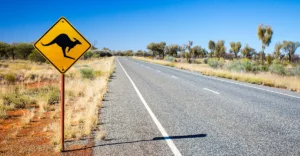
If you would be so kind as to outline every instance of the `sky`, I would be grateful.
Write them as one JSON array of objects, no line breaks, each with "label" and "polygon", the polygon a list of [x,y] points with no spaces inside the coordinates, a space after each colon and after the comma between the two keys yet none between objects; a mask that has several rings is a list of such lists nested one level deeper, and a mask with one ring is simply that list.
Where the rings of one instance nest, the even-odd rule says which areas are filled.
[{"label": "sky", "polygon": [[[126,0],[122,1],[112,0],[85,1],[69,0],[53,0],[49,1],[41,0],[0,0],[0,8],[1,12],[0,17],[0,41],[11,43],[14,42],[33,42],[37,40],[62,16],[68,19],[71,24],[89,41],[93,44],[96,43],[96,47],[100,48],[107,47],[113,50],[146,50],[146,46],[151,42],[159,42],[163,41],[169,44],[187,44],[189,40],[194,42],[194,45],[198,45],[208,49],[208,41],[212,40],[216,41],[224,39],[228,52],[229,46],[230,41],[240,41],[243,46],[247,44],[259,51],[261,50],[261,43],[258,39],[257,32],[258,25],[262,24],[271,26],[274,32],[271,44],[266,49],[267,54],[273,52],[275,43],[279,42],[283,40],[300,41],[300,0],[249,0],[245,1],[239,0],[208,0],[204,1],[200,0],[153,0],[149,1],[145,0]],[[296,52],[300,55],[300,47]]]}]

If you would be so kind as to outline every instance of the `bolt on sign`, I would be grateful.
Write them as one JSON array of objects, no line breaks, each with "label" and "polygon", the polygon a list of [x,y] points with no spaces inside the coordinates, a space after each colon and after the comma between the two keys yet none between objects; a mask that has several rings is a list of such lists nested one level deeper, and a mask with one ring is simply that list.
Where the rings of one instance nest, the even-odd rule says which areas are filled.
[{"label": "bolt on sign", "polygon": [[58,70],[63,74],[74,64],[79,60],[82,55],[89,49],[90,49],[91,45],[72,25],[68,22],[66,18],[62,17],[34,44],[35,48]]}]

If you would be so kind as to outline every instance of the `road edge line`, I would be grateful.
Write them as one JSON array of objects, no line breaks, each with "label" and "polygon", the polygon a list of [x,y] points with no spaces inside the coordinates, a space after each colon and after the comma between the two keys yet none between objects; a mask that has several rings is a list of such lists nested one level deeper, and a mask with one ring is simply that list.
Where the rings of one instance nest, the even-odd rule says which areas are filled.
[{"label": "road edge line", "polygon": [[[232,82],[221,79],[217,77],[202,75],[201,75],[195,71],[187,71],[180,69],[179,69],[175,67],[169,67],[158,64],[148,62],[139,60],[136,61],[138,61],[148,63],[154,65],[160,66],[161,67],[168,68],[174,70],[180,71],[181,72],[188,73],[193,75],[207,78],[216,80],[229,83],[238,85],[251,88],[259,90],[262,90],[268,92],[275,93],[277,94],[286,96],[295,98],[300,99],[300,97],[299,96],[289,95],[291,94],[281,93],[279,92],[266,89],[257,87],[244,84],[240,84],[236,82]],[[245,83],[247,82],[242,82]],[[234,81],[233,79],[232,81]]]},{"label": "road edge line", "polygon": [[175,156],[182,156],[180,152],[174,143],[169,137],[169,136],[163,127],[154,114],[150,108],[140,92],[129,75],[128,75],[126,71],[123,67],[119,60],[120,59],[117,59],[122,69],[132,84],[134,88],[140,99],[146,108],[148,112],[152,118],[154,122],[164,138],[171,150]]}]

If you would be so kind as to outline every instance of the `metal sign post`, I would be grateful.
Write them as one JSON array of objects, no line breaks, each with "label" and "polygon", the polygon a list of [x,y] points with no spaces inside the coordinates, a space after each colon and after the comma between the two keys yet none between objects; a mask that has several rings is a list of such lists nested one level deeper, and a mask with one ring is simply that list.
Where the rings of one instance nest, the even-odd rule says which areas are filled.
[{"label": "metal sign post", "polygon": [[61,96],[60,100],[61,114],[61,122],[60,120],[61,126],[61,151],[64,151],[64,103],[65,99],[64,101],[65,97],[64,99],[65,87],[65,78],[64,74],[61,74],[60,79],[60,98]]},{"label": "metal sign post", "polygon": [[61,126],[61,151],[65,151],[64,144],[64,106],[65,78],[64,73],[66,73],[84,54],[87,51],[91,48],[91,44],[72,26],[70,22],[68,22],[66,18],[62,17],[37,41],[35,42],[34,46],[40,53],[42,55],[61,73],[60,80],[60,96],[61,118],[61,122],[60,120]]}]

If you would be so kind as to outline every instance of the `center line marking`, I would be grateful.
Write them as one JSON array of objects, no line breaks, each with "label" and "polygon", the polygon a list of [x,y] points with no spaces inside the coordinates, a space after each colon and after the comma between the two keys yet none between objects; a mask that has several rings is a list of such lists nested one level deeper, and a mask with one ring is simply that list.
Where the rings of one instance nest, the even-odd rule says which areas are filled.
[{"label": "center line marking", "polygon": [[205,90],[212,92],[216,94],[221,94],[217,92],[206,88],[202,88]]},{"label": "center line marking", "polygon": [[178,79],[178,77],[172,75],[172,78]]},{"label": "center line marking", "polygon": [[126,75],[132,84],[134,88],[140,99],[146,108],[148,112],[152,118],[154,122],[158,128],[168,145],[175,156],[182,156],[182,155],[174,143],[170,138],[168,134],[165,130],[152,111],[145,100],[140,92],[130,77],[127,73],[126,71],[121,64],[119,60],[120,59],[117,59],[120,65],[120,66],[123,70]]}]

